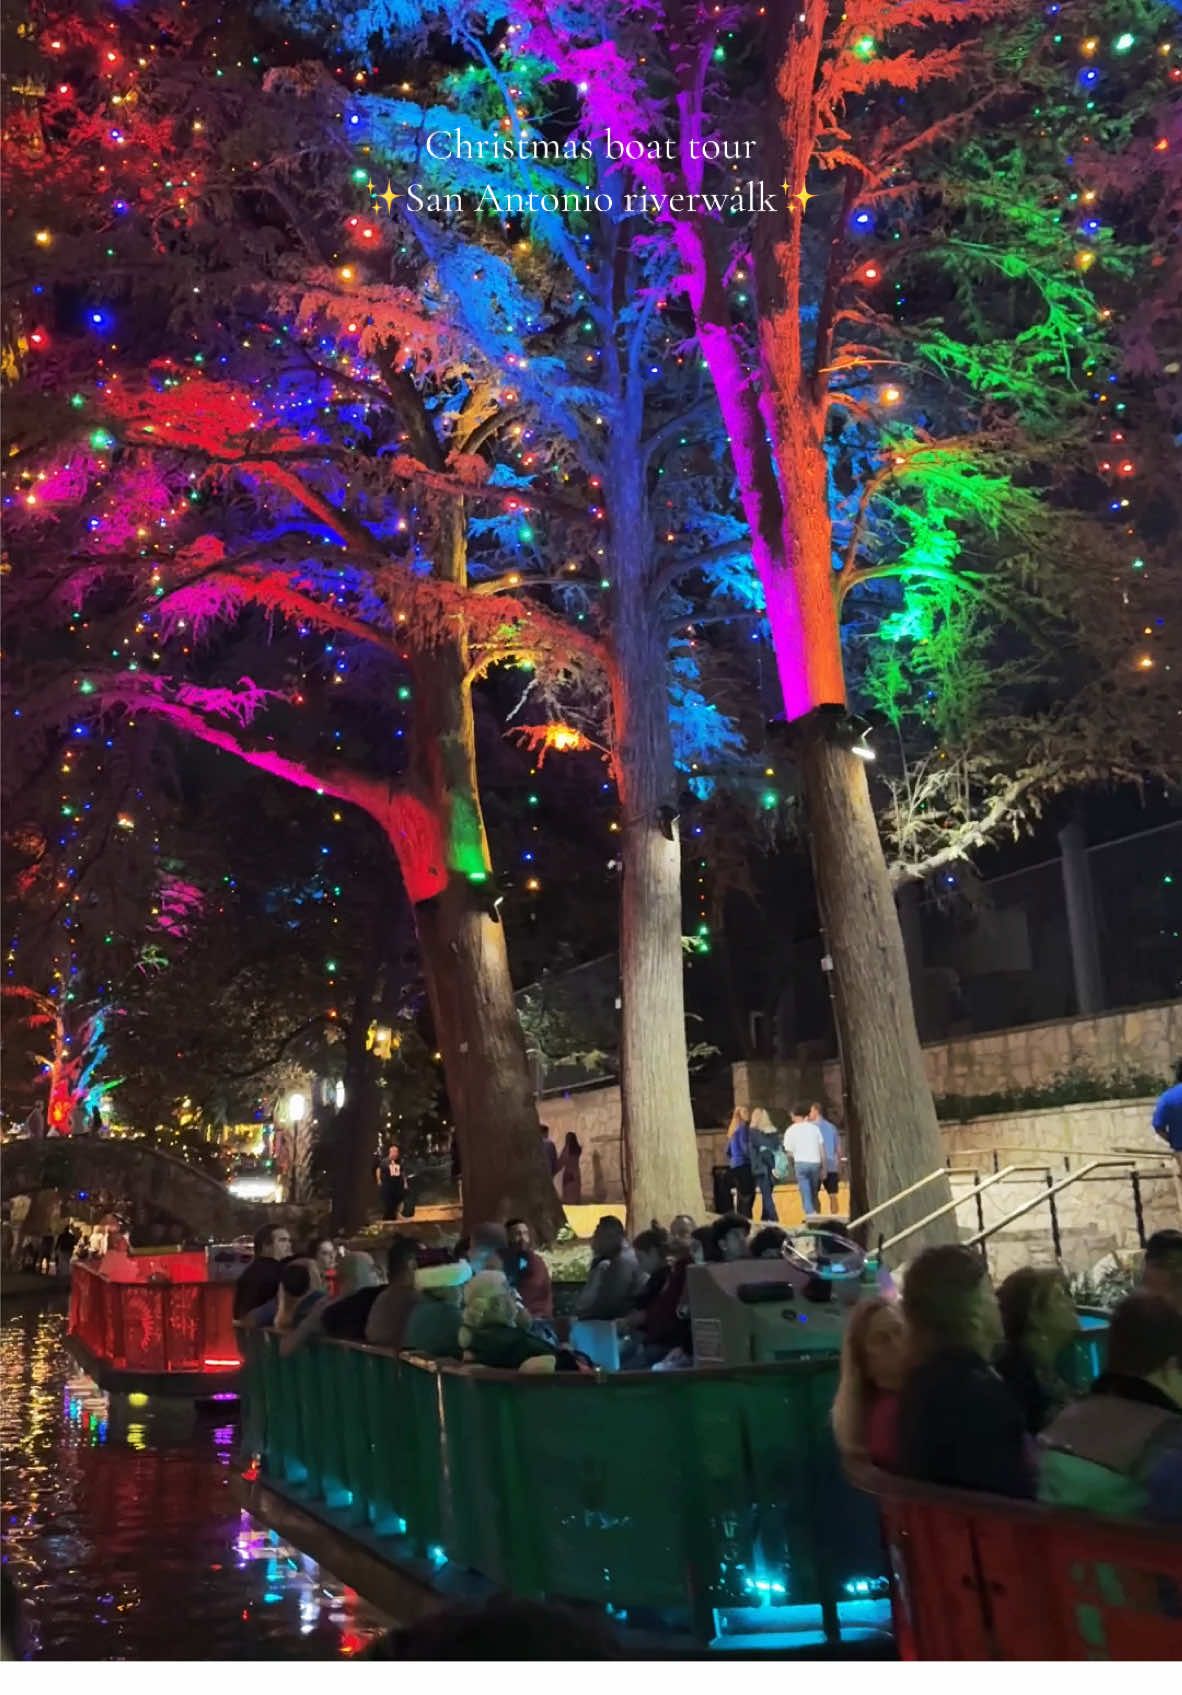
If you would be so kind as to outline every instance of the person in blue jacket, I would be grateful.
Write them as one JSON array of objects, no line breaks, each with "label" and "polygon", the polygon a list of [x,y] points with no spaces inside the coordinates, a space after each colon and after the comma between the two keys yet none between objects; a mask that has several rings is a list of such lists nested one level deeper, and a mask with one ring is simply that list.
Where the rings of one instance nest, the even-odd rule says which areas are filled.
[{"label": "person in blue jacket", "polygon": [[755,1193],[755,1178],[752,1165],[752,1145],[751,1112],[747,1106],[736,1106],[732,1115],[726,1146],[726,1158],[736,1195],[738,1212],[746,1219],[752,1218]]},{"label": "person in blue jacket", "polygon": [[1157,1100],[1152,1117],[1152,1128],[1169,1146],[1177,1162],[1180,1176],[1182,1176],[1182,1059],[1175,1062],[1174,1072],[1175,1078],[1173,1085],[1165,1090]]}]

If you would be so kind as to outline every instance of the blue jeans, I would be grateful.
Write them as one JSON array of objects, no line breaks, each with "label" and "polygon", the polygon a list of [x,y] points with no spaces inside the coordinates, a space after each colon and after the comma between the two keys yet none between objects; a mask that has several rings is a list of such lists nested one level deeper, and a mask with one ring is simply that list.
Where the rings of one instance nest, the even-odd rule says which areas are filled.
[{"label": "blue jeans", "polygon": [[818,1203],[821,1169],[819,1164],[798,1164],[795,1169],[795,1175],[802,1202],[803,1210],[806,1215],[817,1213]]},{"label": "blue jeans", "polygon": [[761,1211],[763,1223],[773,1223],[778,1222],[778,1215],[774,1199],[774,1179],[771,1172],[762,1172],[757,1175],[756,1180],[761,1201]]}]

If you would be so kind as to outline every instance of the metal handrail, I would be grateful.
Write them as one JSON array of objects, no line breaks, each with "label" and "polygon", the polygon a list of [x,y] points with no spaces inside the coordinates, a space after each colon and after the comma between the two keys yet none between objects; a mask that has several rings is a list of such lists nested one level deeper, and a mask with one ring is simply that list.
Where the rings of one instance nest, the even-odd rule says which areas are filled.
[{"label": "metal handrail", "polygon": [[[1021,1152],[1038,1155],[1045,1154],[1055,1155],[1059,1158],[1070,1157],[1070,1151],[1065,1152],[1061,1147],[1055,1148],[1022,1143]],[[949,1160],[988,1157],[996,1151],[982,1148],[954,1150],[947,1156]]]},{"label": "metal handrail", "polygon": [[894,1205],[900,1200],[912,1194],[938,1178],[949,1174],[946,1166],[941,1166],[858,1217],[848,1222],[847,1229],[852,1230],[866,1223]]},{"label": "metal handrail", "polygon": [[1104,1156],[1092,1160],[1077,1170],[1052,1184],[1029,1201],[1025,1202],[999,1221],[968,1239],[967,1246],[978,1246],[1012,1222],[1055,1196],[1066,1188],[1083,1179],[1093,1172],[1106,1166],[1136,1167],[1136,1159]]},{"label": "metal handrail", "polygon": [[[1021,1147],[1021,1152],[1039,1155],[1048,1154],[1056,1156],[1059,1161],[1068,1160],[1072,1157],[1072,1152],[1061,1147],[1048,1147],[1024,1143]],[[1165,1154],[1152,1147],[1133,1148],[1127,1146],[1113,1150],[1114,1156],[1125,1157],[1164,1158]],[[947,1155],[948,1160],[967,1160],[990,1157],[996,1150],[981,1148],[954,1150]]]},{"label": "metal handrail", "polygon": [[[1152,1150],[1130,1150],[1126,1156],[1098,1156],[1061,1181],[1042,1190],[1036,1199],[1020,1208],[998,1224],[970,1239],[969,1245],[976,1245],[1013,1218],[1054,1196],[1061,1189],[1106,1167],[1136,1167],[1139,1159],[1152,1156]],[[979,1178],[981,1173],[975,1169],[955,1171],[950,1164],[953,1158],[972,1158],[988,1150],[963,1150],[949,1155],[946,1163],[848,1223],[845,1229],[852,1232],[942,1176],[950,1179],[955,1176]],[[1026,1172],[1043,1172],[1049,1180],[1051,1167],[1043,1163],[1007,1165],[981,1181],[974,1181],[970,1198],[979,1199],[984,1190],[1003,1178]],[[881,1244],[883,1252],[965,1202],[962,1195]],[[1129,1175],[1152,1177],[1171,1174],[1169,1166],[1165,1165],[1148,1171],[1134,1172]],[[1031,1148],[1034,1153],[1062,1153],[1059,1149]],[[1116,1172],[1102,1172],[1103,1177],[1116,1177]]]},{"label": "metal handrail", "polygon": [[[915,1233],[964,1204],[964,1196],[950,1201],[881,1244],[881,1251],[885,1252]],[[974,1192],[979,1194],[1004,1178],[1011,1176],[1017,1171],[1029,1169],[1046,1169],[1041,1167],[1007,1166],[992,1174],[974,1188]]]}]

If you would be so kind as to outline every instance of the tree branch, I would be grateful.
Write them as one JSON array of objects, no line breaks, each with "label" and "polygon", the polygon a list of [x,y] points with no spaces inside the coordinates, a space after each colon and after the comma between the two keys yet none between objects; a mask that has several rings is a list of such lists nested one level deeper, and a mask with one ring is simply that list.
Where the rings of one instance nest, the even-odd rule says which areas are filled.
[{"label": "tree branch", "polygon": [[944,845],[918,861],[908,863],[900,860],[890,863],[889,870],[892,887],[896,890],[910,882],[922,880],[946,865],[966,860],[972,851],[989,846],[1015,805],[1040,785],[1054,782],[1060,767],[1054,763],[1036,765],[1011,779],[993,798],[984,812],[977,818],[964,821],[953,833]]},{"label": "tree branch", "polygon": [[243,1081],[269,1069],[280,1061],[287,1049],[298,1037],[314,1027],[329,1024],[334,1028],[347,1029],[346,1021],[339,1019],[329,1019],[325,1013],[312,1016],[286,1034],[266,1059],[246,1069],[220,1072],[221,1081]]}]

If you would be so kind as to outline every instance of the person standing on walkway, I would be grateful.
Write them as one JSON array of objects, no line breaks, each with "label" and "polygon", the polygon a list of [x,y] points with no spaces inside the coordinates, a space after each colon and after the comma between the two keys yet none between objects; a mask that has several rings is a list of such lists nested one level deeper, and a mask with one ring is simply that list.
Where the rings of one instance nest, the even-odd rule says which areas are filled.
[{"label": "person standing on walkway", "polygon": [[1165,1141],[1173,1156],[1177,1171],[1174,1183],[1176,1197],[1182,1210],[1182,1059],[1175,1061],[1174,1072],[1175,1080],[1172,1086],[1166,1089],[1157,1100],[1151,1120],[1153,1130]]},{"label": "person standing on walkway", "polygon": [[753,1179],[761,1200],[761,1217],[764,1224],[779,1222],[774,1197],[774,1180],[775,1160],[779,1145],[779,1138],[770,1116],[763,1107],[754,1107],[751,1113],[749,1132],[749,1155]]},{"label": "person standing on walkway", "polygon": [[379,1179],[382,1197],[383,1219],[388,1221],[397,1219],[405,1197],[405,1183],[399,1143],[391,1142],[382,1160],[379,1172]]},{"label": "person standing on walkway", "polygon": [[755,1181],[751,1160],[751,1108],[736,1105],[728,1129],[726,1155],[731,1181],[734,1186],[739,1214],[748,1219],[752,1218],[755,1192]]},{"label": "person standing on walkway", "polygon": [[828,1198],[828,1210],[831,1215],[837,1214],[839,1207],[840,1170],[841,1161],[839,1132],[836,1126],[825,1117],[821,1103],[813,1102],[810,1106],[808,1117],[811,1122],[815,1123],[821,1135],[824,1147],[826,1168],[822,1185]]},{"label": "person standing on walkway", "polygon": [[540,1130],[542,1141],[542,1150],[550,1180],[554,1181],[558,1174],[560,1158],[558,1149],[552,1139],[550,1127],[541,1123]]},{"label": "person standing on walkway", "polygon": [[566,1135],[558,1161],[556,1185],[564,1206],[581,1204],[581,1160],[582,1148],[575,1133],[570,1130]]},{"label": "person standing on walkway", "polygon": [[800,1106],[793,1109],[792,1120],[783,1138],[784,1149],[794,1162],[795,1176],[801,1199],[803,1212],[806,1217],[817,1213],[820,1188],[827,1171],[825,1148],[819,1125],[810,1119],[808,1106]]},{"label": "person standing on walkway", "polygon": [[79,1238],[67,1220],[55,1241],[56,1273],[59,1278],[69,1277],[73,1254]]}]

